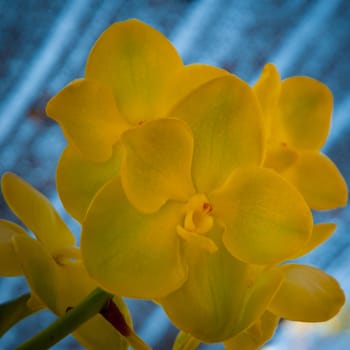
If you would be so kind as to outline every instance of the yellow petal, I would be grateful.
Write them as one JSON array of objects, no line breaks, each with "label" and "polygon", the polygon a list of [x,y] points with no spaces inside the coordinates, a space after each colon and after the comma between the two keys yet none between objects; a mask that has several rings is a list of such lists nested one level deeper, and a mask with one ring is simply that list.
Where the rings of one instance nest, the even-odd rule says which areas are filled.
[{"label": "yellow petal", "polygon": [[57,169],[56,177],[58,193],[65,208],[72,216],[80,222],[84,219],[87,210],[94,196],[101,187],[112,178],[119,175],[121,158],[120,144],[118,143],[114,146],[112,158],[105,162],[93,162],[83,157],[73,146],[69,145],[63,152],[59,161]]},{"label": "yellow petal", "polygon": [[105,289],[119,295],[142,298],[152,298],[159,297],[171,292],[182,284],[187,275],[187,266],[183,263],[180,251],[180,241],[176,232],[176,227],[180,222],[183,210],[183,205],[172,203],[168,203],[155,214],[143,214],[134,209],[124,195],[119,178],[113,180],[104,187],[95,199],[87,214],[83,227],[81,246],[83,258],[87,268],[92,277]]},{"label": "yellow petal", "polygon": [[292,77],[283,81],[276,117],[281,121],[288,142],[294,147],[300,149],[310,149],[319,150],[323,145],[327,137],[330,125],[333,102],[332,94],[326,86],[318,81],[307,77]]},{"label": "yellow petal", "polygon": [[276,110],[280,96],[282,83],[278,70],[272,63],[267,63],[264,68],[259,79],[253,88],[253,90],[258,99],[263,115],[267,146],[268,153],[267,153],[264,166],[279,169],[288,166],[291,161],[293,161],[293,152],[290,148],[286,148],[286,139],[281,126],[281,122],[276,114]]},{"label": "yellow petal", "polygon": [[9,221],[4,220],[0,220],[0,276],[17,276],[23,274],[19,261],[13,246],[12,237],[19,234],[22,235],[27,233],[18,225]]},{"label": "yellow petal", "polygon": [[312,234],[310,238],[304,246],[294,256],[295,258],[300,257],[310,252],[321,244],[325,241],[332,235],[336,228],[336,225],[333,223],[323,223],[319,224],[315,224],[313,229]]},{"label": "yellow petal", "polygon": [[247,329],[227,341],[224,342],[225,348],[227,350],[257,350],[272,337],[278,325],[279,318],[268,311],[264,313],[260,319]]},{"label": "yellow petal", "polygon": [[276,67],[271,63],[267,63],[264,67],[262,72],[258,80],[254,86],[253,89],[257,97],[263,112],[264,120],[267,124],[267,128],[270,128],[270,120],[272,115],[272,111],[276,108],[281,89],[281,81],[279,73]]},{"label": "yellow petal", "polygon": [[118,139],[122,131],[126,129],[127,125],[119,113],[111,90],[98,82],[92,80],[80,79],[72,82],[51,99],[46,107],[46,111],[49,116],[60,124],[65,135],[69,142],[75,145],[85,157],[95,161],[106,161],[112,154],[112,150],[113,146]]},{"label": "yellow petal", "polygon": [[201,342],[197,339],[191,336],[191,335],[180,330],[178,334],[177,335],[172,347],[172,350],[176,350],[189,349],[187,350],[193,349],[191,350],[197,349]]},{"label": "yellow petal", "polygon": [[97,41],[91,52],[87,62],[86,71],[86,78],[97,80],[111,87],[119,109],[129,122],[134,124],[156,118],[163,114],[161,107],[158,103],[168,82],[176,70],[182,67],[182,62],[175,49],[163,35],[151,27],[137,20],[130,20],[114,24],[107,29]]},{"label": "yellow petal", "polygon": [[215,79],[203,85],[189,95],[170,112],[170,117],[184,119],[190,126],[194,135],[194,152],[192,173],[198,192],[207,192],[222,184],[233,170],[239,166],[246,165],[258,165],[262,161],[264,137],[263,139],[262,119],[257,101],[250,87],[235,76],[231,75]]},{"label": "yellow petal", "polygon": [[[41,243],[31,238],[27,235],[16,235],[14,242],[17,253],[20,257],[21,264],[28,283],[31,289],[39,300],[47,307],[57,315],[62,316],[66,311],[68,307],[74,307],[84,299],[96,286],[94,282],[89,278],[86,272],[80,264],[72,264],[65,266],[58,265],[55,261],[48,253]],[[119,349],[127,349],[127,345],[123,337],[105,320],[98,314],[76,330],[73,334],[81,344],[92,350],[108,349],[112,343]]]},{"label": "yellow petal", "polygon": [[[241,327],[238,329],[241,330],[251,326],[254,322],[260,318],[266,310],[272,299],[280,288],[284,276],[279,270],[274,268],[274,269],[262,271],[256,278],[253,285],[248,289],[245,302],[244,308],[243,308],[240,320]],[[254,267],[250,267],[250,269],[254,269]]]},{"label": "yellow petal", "polygon": [[322,322],[328,320],[338,313],[345,300],[345,296],[337,281],[332,277],[328,275],[321,270],[310,266],[295,264],[281,266],[280,270],[284,273],[285,277],[283,283],[269,306],[269,310],[273,313],[281,317],[289,320],[307,322]]},{"label": "yellow petal", "polygon": [[265,310],[280,284],[282,275],[278,272],[264,273],[259,268],[245,264],[237,260],[227,252],[220,241],[221,237],[221,229],[217,227],[210,233],[210,238],[214,240],[219,249],[214,254],[192,245],[185,243],[186,255],[189,265],[189,275],[187,281],[177,290],[164,298],[158,300],[173,323],[180,329],[205,342],[220,342],[230,338],[256,321]]},{"label": "yellow petal", "polygon": [[193,192],[193,188],[191,176],[191,166],[193,147],[193,140],[191,132],[183,121],[171,119],[160,119],[160,120],[149,122],[137,128],[125,132],[121,140],[123,146],[125,146],[125,157],[122,163],[121,175],[123,187],[128,198],[134,207],[143,212],[156,212],[167,200],[171,199],[183,201],[188,199]]},{"label": "yellow petal", "polygon": [[49,252],[53,254],[63,247],[74,245],[75,241],[74,237],[63,221],[57,213],[47,198],[18,176],[12,173],[5,173],[2,178],[2,191],[5,199],[10,208],[17,216],[35,235],[44,245]]},{"label": "yellow petal", "polygon": [[47,307],[56,313],[61,309],[59,299],[60,288],[58,284],[59,278],[59,269],[53,258],[41,243],[27,235],[15,235],[13,238],[14,246],[25,276],[28,283],[31,289],[34,293],[43,303]]},{"label": "yellow petal", "polygon": [[218,249],[214,242],[209,238],[204,235],[186,230],[178,224],[177,228],[177,232],[179,236],[187,242],[187,244],[192,244],[210,253],[215,253]]},{"label": "yellow petal", "polygon": [[313,209],[321,210],[326,209],[333,209],[340,206],[344,206],[347,204],[348,196],[348,191],[346,183],[340,172],[335,165],[329,158],[322,154],[314,151],[304,151],[299,153],[299,156],[297,160],[283,175],[285,177],[295,185],[304,197],[309,206]]},{"label": "yellow petal", "polygon": [[68,307],[72,307],[76,305],[97,286],[88,276],[81,263],[71,261],[69,264],[63,264],[52,256],[40,242],[26,235],[16,235],[13,239],[15,249],[27,281],[36,298],[57,315],[63,315]]},{"label": "yellow petal", "polygon": [[166,116],[168,111],[169,111],[178,103],[193,91],[197,89],[202,85],[221,76],[224,76],[230,74],[228,72],[222,69],[215,67],[203,64],[189,64],[191,65],[184,66],[177,70],[176,73],[168,83],[166,87],[164,92],[164,96],[162,100],[160,98],[159,103],[162,103],[162,110],[164,110],[164,116]]},{"label": "yellow petal", "polygon": [[248,168],[235,171],[225,185],[212,195],[213,213],[221,222],[226,229],[223,236],[224,243],[233,256],[245,262],[255,264],[272,264],[281,262],[297,252],[308,240],[311,234],[312,226],[312,216],[301,195],[279,175],[271,170],[260,168]]}]

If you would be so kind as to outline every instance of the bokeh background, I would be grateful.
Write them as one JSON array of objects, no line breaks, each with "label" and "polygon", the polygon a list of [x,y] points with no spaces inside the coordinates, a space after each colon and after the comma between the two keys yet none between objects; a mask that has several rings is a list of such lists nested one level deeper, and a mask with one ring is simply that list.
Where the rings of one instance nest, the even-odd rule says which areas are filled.
[{"label": "bokeh background", "polygon": [[[266,61],[275,63],[283,76],[306,75],[320,80],[329,86],[334,95],[334,116],[330,137],[323,151],[335,161],[350,185],[350,164],[348,160],[350,153],[350,0],[193,0],[101,0],[0,0],[0,172],[13,171],[24,178],[50,198],[77,235],[80,227],[65,214],[55,191],[55,168],[60,153],[66,144],[59,127],[45,116],[45,103],[71,80],[82,76],[87,55],[97,37],[113,22],[133,18],[141,19],[162,32],[173,42],[186,63],[201,62],[226,68],[253,85]],[[329,349],[348,350],[350,342],[350,309],[346,306],[338,318],[323,325],[283,322],[273,341],[265,347],[269,350],[325,350]],[[316,220],[337,222],[338,229],[329,241],[303,260],[326,270],[339,280],[350,299],[350,206],[330,212],[317,213]],[[161,309],[146,301],[128,301],[134,318],[135,328],[144,339],[156,349],[170,349],[176,333]],[[0,349],[11,349],[47,325],[55,318],[47,312],[42,312],[20,323],[0,339]],[[0,303],[26,292],[27,288],[22,278],[0,279]],[[53,349],[82,349],[71,336],[57,345]],[[0,218],[14,219],[0,197]],[[223,349],[222,345],[204,345],[200,349]]]}]

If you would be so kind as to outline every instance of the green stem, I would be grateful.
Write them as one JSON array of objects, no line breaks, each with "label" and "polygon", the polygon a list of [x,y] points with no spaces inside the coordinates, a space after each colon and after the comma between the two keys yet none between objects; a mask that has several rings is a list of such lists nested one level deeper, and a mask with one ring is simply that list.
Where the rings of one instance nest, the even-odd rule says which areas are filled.
[{"label": "green stem", "polygon": [[27,303],[30,298],[30,294],[25,294],[17,298],[6,303],[0,305],[0,337],[14,325],[18,322],[36,312],[40,309],[33,309],[29,307]]},{"label": "green stem", "polygon": [[48,349],[75,330],[79,326],[101,311],[107,303],[112,297],[112,295],[98,288],[97,288],[85,299],[78,305],[69,311],[44,330],[15,349],[16,350]]}]

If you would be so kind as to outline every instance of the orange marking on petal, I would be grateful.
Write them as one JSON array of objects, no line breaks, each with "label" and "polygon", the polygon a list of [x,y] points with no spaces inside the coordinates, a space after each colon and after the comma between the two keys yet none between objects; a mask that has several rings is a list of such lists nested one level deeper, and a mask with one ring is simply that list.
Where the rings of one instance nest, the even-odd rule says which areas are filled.
[{"label": "orange marking on petal", "polygon": [[208,213],[208,214],[212,212],[213,208],[210,203],[206,202],[203,203],[203,208],[204,212]]}]

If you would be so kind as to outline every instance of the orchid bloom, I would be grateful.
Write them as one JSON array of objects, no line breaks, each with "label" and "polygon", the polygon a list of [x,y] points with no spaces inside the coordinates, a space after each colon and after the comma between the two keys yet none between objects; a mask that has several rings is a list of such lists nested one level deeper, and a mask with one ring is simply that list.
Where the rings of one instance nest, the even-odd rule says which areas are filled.
[{"label": "orchid bloom", "polygon": [[229,74],[224,70],[206,65],[196,64],[185,66],[172,44],[160,33],[151,27],[137,20],[127,20],[127,21],[113,24],[100,37],[91,51],[86,64],[85,77],[72,82],[49,101],[46,111],[48,115],[59,123],[68,141],[68,146],[62,155],[57,168],[57,186],[60,197],[66,210],[81,223],[91,201],[100,188],[111,179],[119,175],[120,169],[120,155],[119,138],[124,131],[146,122],[164,117],[173,106],[197,87],[212,79]]},{"label": "orchid bloom", "polygon": [[[264,130],[259,105],[250,87],[234,76],[222,76],[203,84],[177,104],[165,118],[148,122],[125,131],[120,137],[120,176],[113,178],[99,191],[89,208],[83,224],[81,247],[84,262],[91,276],[107,291],[130,297],[153,299],[160,303],[174,324],[182,330],[205,342],[229,341],[258,322],[267,310],[278,317],[311,321],[321,321],[332,317],[344,302],[344,294],[335,280],[320,270],[302,265],[278,265],[286,260],[304,253],[319,243],[312,232],[324,230],[324,238],[332,231],[332,226],[313,226],[311,213],[301,194],[275,171],[261,167],[264,155]],[[306,305],[303,300],[311,301]]]},{"label": "orchid bloom", "polygon": [[[79,249],[75,245],[74,237],[50,203],[44,196],[19,177],[12,173],[6,173],[2,178],[2,191],[7,204],[18,217],[34,234],[36,239],[32,238],[21,226],[5,220],[0,220],[0,253],[0,271],[2,276],[9,276],[24,275],[31,289],[32,298],[29,302],[46,307],[59,316],[63,315],[69,307],[73,307],[81,302],[97,285],[88,275],[81,261]],[[88,349],[127,349],[128,345],[125,339],[100,315],[96,315],[73,333],[77,340]],[[115,297],[114,300],[127,316],[128,311],[121,298]]]},{"label": "orchid bloom", "polygon": [[[57,172],[58,191],[65,207],[82,225],[81,249],[84,263],[90,275],[100,287],[117,295],[155,300],[160,303],[176,327],[205,342],[224,341],[227,350],[244,343],[247,349],[260,345],[272,335],[279,317],[303,321],[324,321],[336,314],[344,302],[344,294],[334,279],[316,268],[297,264],[285,264],[285,261],[308,253],[334,231],[334,224],[313,225],[308,198],[286,179],[275,171],[289,160],[284,155],[274,161],[272,129],[272,108],[278,99],[287,108],[277,84],[261,82],[254,90],[235,76],[217,68],[201,65],[185,66],[169,41],[156,30],[134,19],[113,25],[104,32],[93,48],[87,61],[84,78],[74,81],[52,98],[47,107],[47,114],[59,123],[69,143],[61,158]],[[314,133],[304,135],[313,140]],[[344,191],[339,186],[332,189]]]},{"label": "orchid bloom", "polygon": [[310,208],[319,210],[330,209],[346,205],[348,197],[348,191],[345,181],[334,163],[320,151],[327,138],[330,126],[333,101],[331,92],[324,84],[311,78],[301,76],[291,77],[281,81],[278,71],[273,64],[267,64],[254,88],[262,109],[265,121],[268,146],[264,166],[275,170],[297,187],[304,197]]}]

